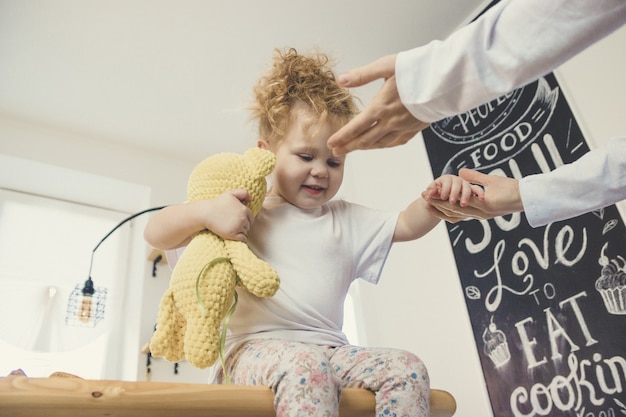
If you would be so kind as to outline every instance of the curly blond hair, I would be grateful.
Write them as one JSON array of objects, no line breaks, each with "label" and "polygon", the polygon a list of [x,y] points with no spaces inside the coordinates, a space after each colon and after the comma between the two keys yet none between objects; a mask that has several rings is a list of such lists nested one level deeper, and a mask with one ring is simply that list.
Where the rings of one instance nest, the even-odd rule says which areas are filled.
[{"label": "curly blond hair", "polygon": [[258,122],[258,131],[261,138],[266,140],[271,144],[276,144],[280,142],[288,128],[291,112],[297,104],[305,104],[310,112],[315,116],[318,122],[324,122],[329,116],[345,125],[358,111],[353,97],[348,90],[339,86],[336,82],[329,57],[325,54],[317,51],[304,55],[299,54],[293,47],[285,51],[275,50],[271,69],[263,76],[259,80],[253,89],[254,100],[250,108],[252,112],[250,119]]}]

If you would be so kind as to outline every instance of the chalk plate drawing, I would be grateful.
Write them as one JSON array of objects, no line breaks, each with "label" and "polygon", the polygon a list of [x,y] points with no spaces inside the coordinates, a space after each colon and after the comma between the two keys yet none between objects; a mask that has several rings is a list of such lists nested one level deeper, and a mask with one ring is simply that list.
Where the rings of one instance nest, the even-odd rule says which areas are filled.
[{"label": "chalk plate drawing", "polygon": [[[615,205],[565,221],[556,222],[540,228],[531,228],[522,212],[486,221],[472,220],[446,226],[449,235],[494,416],[552,416],[607,417],[626,415],[626,230]],[[422,132],[434,176],[456,172],[464,166],[481,172],[519,178],[536,173],[547,172],[561,165],[575,161],[590,150],[554,75],[549,74],[537,81],[466,113],[440,121]]]}]

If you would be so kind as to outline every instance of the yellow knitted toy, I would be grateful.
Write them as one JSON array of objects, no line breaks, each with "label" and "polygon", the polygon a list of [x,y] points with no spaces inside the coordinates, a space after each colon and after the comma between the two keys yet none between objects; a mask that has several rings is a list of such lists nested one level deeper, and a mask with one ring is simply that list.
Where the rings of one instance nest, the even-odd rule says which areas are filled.
[{"label": "yellow knitted toy", "polygon": [[[244,241],[224,240],[208,230],[199,233],[191,241],[174,267],[169,288],[162,298],[155,331],[150,344],[151,353],[155,356],[162,356],[173,362],[185,359],[192,365],[199,368],[205,368],[213,364],[220,355],[220,326],[235,297],[235,286],[240,285],[256,296],[267,297],[273,296],[279,286],[279,279],[276,272],[270,265],[256,257]],[[199,164],[191,173],[188,184],[188,201],[214,198],[227,190],[241,188],[247,190],[250,196],[249,208],[255,216],[259,213],[266,193],[266,176],[274,169],[275,155],[267,150],[252,148],[243,154],[223,153],[209,157]]]}]

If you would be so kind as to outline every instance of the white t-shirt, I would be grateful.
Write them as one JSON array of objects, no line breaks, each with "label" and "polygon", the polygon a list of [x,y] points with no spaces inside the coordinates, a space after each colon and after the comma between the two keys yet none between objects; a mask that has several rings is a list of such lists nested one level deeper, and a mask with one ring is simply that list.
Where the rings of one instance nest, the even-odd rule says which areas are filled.
[{"label": "white t-shirt", "polygon": [[344,301],[351,283],[358,278],[377,283],[392,243],[392,239],[397,221],[398,213],[383,212],[343,201],[332,201],[317,209],[301,210],[279,197],[266,198],[264,206],[248,234],[248,244],[257,255],[275,268],[281,280],[280,288],[272,298],[261,299],[250,294],[244,289],[239,288],[239,303],[230,321],[227,347],[252,339],[267,338],[278,338],[324,345],[337,346],[349,343],[342,331]]},{"label": "white t-shirt", "polygon": [[[390,250],[399,213],[376,210],[340,200],[331,201],[320,208],[309,210],[299,209],[279,197],[268,197],[248,234],[248,244],[255,254],[275,268],[281,280],[279,290],[272,298],[257,298],[238,286],[239,301],[234,313],[230,319],[225,351],[226,356],[242,343],[249,340],[264,338],[277,338],[322,345],[337,346],[347,344],[348,340],[342,330],[343,320],[343,306],[350,285],[358,277],[372,283],[377,283]],[[183,248],[167,252],[168,263],[173,268]],[[220,368],[216,363],[214,371]]]}]

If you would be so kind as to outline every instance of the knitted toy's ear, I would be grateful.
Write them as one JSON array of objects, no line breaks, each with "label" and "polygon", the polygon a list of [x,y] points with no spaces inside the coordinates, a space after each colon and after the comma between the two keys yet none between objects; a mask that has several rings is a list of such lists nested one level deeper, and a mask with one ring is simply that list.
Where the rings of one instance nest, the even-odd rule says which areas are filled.
[{"label": "knitted toy's ear", "polygon": [[244,154],[246,159],[250,166],[254,167],[254,169],[259,175],[264,176],[269,175],[273,171],[275,163],[275,155],[271,151],[255,147],[247,150]]}]

